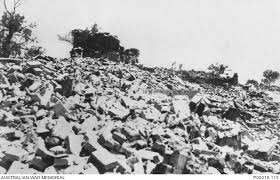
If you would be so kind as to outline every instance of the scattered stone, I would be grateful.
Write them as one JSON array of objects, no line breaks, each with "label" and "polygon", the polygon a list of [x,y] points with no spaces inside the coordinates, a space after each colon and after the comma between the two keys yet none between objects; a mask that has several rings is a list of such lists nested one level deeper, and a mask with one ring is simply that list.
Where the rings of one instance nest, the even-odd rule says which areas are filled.
[{"label": "scattered stone", "polygon": [[171,174],[172,172],[172,166],[162,163],[159,164],[158,163],[154,169],[153,168],[152,174]]},{"label": "scattered stone", "polygon": [[28,165],[26,164],[24,164],[18,161],[14,161],[11,165],[7,172],[7,174],[28,174],[32,172],[28,169]]},{"label": "scattered stone", "polygon": [[64,105],[60,102],[59,102],[53,106],[53,110],[57,116],[65,116],[66,113],[68,113],[68,111]]},{"label": "scattered stone", "polygon": [[58,137],[51,137],[49,136],[45,138],[45,142],[46,146],[51,147],[53,147],[59,145],[61,141],[60,140]]},{"label": "scattered stone", "polygon": [[28,61],[27,64],[29,66],[32,68],[38,68],[42,66],[42,63],[38,61]]},{"label": "scattered stone", "polygon": [[119,166],[118,160],[116,158],[116,156],[115,156],[109,152],[105,149],[98,149],[97,151],[93,152],[89,160],[89,162],[90,162],[98,169],[100,173],[104,173],[108,171],[112,171],[118,166]]},{"label": "scattered stone", "polygon": [[155,163],[158,163],[163,161],[163,158],[159,153],[147,150],[139,150],[138,149],[137,154],[142,160],[149,160]]},{"label": "scattered stone", "polygon": [[272,155],[272,151],[273,151],[277,143],[277,138],[273,138],[275,139],[266,139],[259,141],[252,142],[249,144],[248,145],[248,153],[258,159],[264,160],[268,160],[270,159]]},{"label": "scattered stone", "polygon": [[71,125],[66,121],[64,117],[61,116],[56,122],[56,123],[53,128],[52,131],[52,136],[57,137],[63,140],[66,139],[66,138],[68,135],[73,133]]},{"label": "scattered stone", "polygon": [[123,135],[123,134],[116,132],[114,132],[112,138],[121,144],[122,144],[127,140],[126,136]]},{"label": "scattered stone", "polygon": [[224,115],[225,118],[231,120],[235,121],[235,119],[236,121],[238,117],[239,118],[241,114],[241,111],[239,109],[233,108],[229,108]]},{"label": "scattered stone", "polygon": [[151,107],[147,108],[148,109],[142,111],[141,117],[148,120],[155,121],[159,121],[160,119],[161,113],[154,107]]},{"label": "scattered stone", "polygon": [[79,135],[70,134],[66,139],[65,143],[66,143],[67,150],[72,153],[76,155],[79,155],[81,151],[82,148],[83,136]]},{"label": "scattered stone", "polygon": [[35,169],[39,171],[44,172],[45,170],[49,165],[49,164],[42,159],[37,157],[35,157],[31,162],[30,166]]},{"label": "scattered stone", "polygon": [[28,152],[21,148],[17,148],[13,146],[13,147],[8,148],[4,153],[5,155],[5,159],[9,160],[10,161],[21,161],[25,159],[28,155]]},{"label": "scattered stone", "polygon": [[5,174],[7,171],[5,168],[0,166],[0,174]]},{"label": "scattered stone", "polygon": [[222,174],[215,168],[210,166],[211,167],[208,167],[207,175],[208,174]]},{"label": "scattered stone", "polygon": [[95,166],[91,165],[89,166],[91,167],[89,167],[81,173],[85,174],[100,174],[98,170]]},{"label": "scattered stone", "polygon": [[165,144],[164,143],[156,142],[155,142],[152,147],[152,151],[153,151],[157,152],[161,154],[165,154],[166,148]]},{"label": "scattered stone", "polygon": [[54,166],[49,166],[51,167],[46,168],[44,172],[44,174],[57,174],[57,171]]},{"label": "scattered stone", "polygon": [[43,84],[41,83],[42,82],[36,81],[30,86],[29,87],[28,89],[32,92],[34,92]]},{"label": "scattered stone", "polygon": [[280,104],[276,102],[278,89],[268,92],[263,90],[236,84],[236,74],[229,83],[225,77],[221,84],[219,78],[209,83],[221,86],[204,84],[199,81],[206,75],[199,73],[194,78],[192,72],[182,73],[164,68],[147,68],[142,66],[109,61],[106,56],[101,58],[80,58],[57,60],[50,57],[38,57],[33,60],[26,61],[7,59],[2,60],[0,64],[0,173],[25,174],[47,173],[52,174],[100,174],[110,173],[133,174],[225,174],[236,173],[240,174],[263,173],[261,172],[280,174],[279,114]]},{"label": "scattered stone", "polygon": [[179,152],[180,151],[176,151],[171,155],[170,160],[170,165],[173,165],[171,166],[179,170],[184,170],[187,162],[189,159],[189,154],[188,156],[187,152],[183,151]]},{"label": "scattered stone", "polygon": [[139,163],[135,163],[133,166],[134,170],[134,174],[145,174],[145,173],[144,169],[143,164],[142,162],[137,162]]}]

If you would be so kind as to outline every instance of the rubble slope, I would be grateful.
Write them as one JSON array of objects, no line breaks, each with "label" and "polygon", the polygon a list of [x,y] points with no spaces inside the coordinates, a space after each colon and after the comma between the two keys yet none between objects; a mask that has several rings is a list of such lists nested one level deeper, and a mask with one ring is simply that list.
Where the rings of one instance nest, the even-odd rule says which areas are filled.
[{"label": "rubble slope", "polygon": [[99,174],[110,173],[133,174],[207,174],[258,173],[263,172],[280,173],[279,159],[279,103],[274,102],[263,92],[252,90],[244,90],[240,87],[232,87],[227,89],[220,87],[203,86],[184,81],[171,70],[158,68],[148,71],[143,68],[126,64],[116,63],[103,59],[78,58],[74,60],[55,60],[41,59],[18,62],[7,61],[0,63],[0,173],[15,174],[19,173],[30,174],[45,173],[52,174]]}]

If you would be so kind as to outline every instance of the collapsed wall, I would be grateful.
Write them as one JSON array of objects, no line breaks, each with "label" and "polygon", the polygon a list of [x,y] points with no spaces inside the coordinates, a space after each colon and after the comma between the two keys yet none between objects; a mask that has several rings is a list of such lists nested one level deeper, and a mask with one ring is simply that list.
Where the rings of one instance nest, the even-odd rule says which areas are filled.
[{"label": "collapsed wall", "polygon": [[30,60],[18,63],[8,62],[0,64],[0,165],[0,173],[24,174],[41,173],[55,174],[60,173],[88,174],[111,173],[146,174],[161,174],[165,173],[182,174],[186,173],[199,174],[203,173],[218,174],[271,172],[280,173],[279,139],[279,105],[267,97],[265,93],[258,91],[244,90],[238,86],[227,89],[220,87],[209,87],[185,81],[174,73],[162,68],[147,68],[109,61],[105,59],[78,58],[74,61],[69,59],[59,60],[48,58],[39,57],[36,61]]}]

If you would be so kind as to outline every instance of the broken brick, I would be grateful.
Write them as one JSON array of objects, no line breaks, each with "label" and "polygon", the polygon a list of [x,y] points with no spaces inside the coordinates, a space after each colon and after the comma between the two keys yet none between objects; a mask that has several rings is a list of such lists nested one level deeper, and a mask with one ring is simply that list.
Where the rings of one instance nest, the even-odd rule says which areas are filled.
[{"label": "broken brick", "polygon": [[158,163],[154,169],[153,168],[152,174],[171,174],[172,172],[172,166],[162,163],[159,164]]},{"label": "broken brick", "polygon": [[64,116],[65,114],[69,112],[67,108],[60,102],[59,102],[53,106],[53,110],[57,116]]},{"label": "broken brick", "polygon": [[93,151],[91,156],[89,160],[94,166],[96,166],[99,171],[99,172],[103,173],[108,171],[112,171],[114,169],[119,165],[118,161],[115,156],[106,150],[104,149],[99,149],[95,151]]},{"label": "broken brick", "polygon": [[5,158],[9,160],[10,161],[19,161],[23,160],[27,155],[28,157],[28,152],[23,149],[14,147],[10,147],[12,148],[8,148],[7,151],[4,152],[5,156]]},{"label": "broken brick", "polygon": [[66,146],[68,151],[76,155],[79,155],[81,151],[82,148],[83,136],[79,135],[70,134],[72,135],[68,135],[68,137],[66,139]]},{"label": "broken brick", "polygon": [[144,160],[150,160],[156,163],[162,162],[163,160],[163,158],[159,153],[147,150],[138,150],[137,153],[137,155],[143,159]]},{"label": "broken brick", "polygon": [[30,166],[35,169],[39,171],[44,172],[45,170],[49,165],[49,164],[40,158],[36,157],[31,161],[31,162]]},{"label": "broken brick", "polygon": [[29,61],[28,60],[27,65],[33,68],[38,68],[42,66],[42,63],[38,61]]},{"label": "broken brick", "polygon": [[114,132],[112,136],[112,138],[121,144],[122,144],[127,140],[125,136],[123,134],[116,132]]},{"label": "broken brick", "polygon": [[187,152],[183,151],[179,152],[180,151],[176,151],[171,155],[170,160],[170,165],[173,165],[171,166],[179,170],[184,170],[185,167],[187,162],[190,158],[188,157],[190,156]]}]

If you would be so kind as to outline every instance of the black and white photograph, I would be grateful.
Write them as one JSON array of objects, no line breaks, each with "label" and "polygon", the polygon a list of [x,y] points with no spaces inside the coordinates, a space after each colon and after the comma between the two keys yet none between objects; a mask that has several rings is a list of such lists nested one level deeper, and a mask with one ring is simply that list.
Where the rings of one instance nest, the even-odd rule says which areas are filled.
[{"label": "black and white photograph", "polygon": [[280,168],[280,62],[280,0],[274,0],[55,0],[0,0],[0,179],[66,179],[68,175],[80,175],[76,178],[82,178],[87,175],[100,175],[93,178],[101,178],[103,174],[117,175],[129,174],[152,178],[154,174],[181,175],[175,177],[188,178],[191,174],[209,179],[224,175],[223,178],[238,174],[249,175],[249,179],[262,179],[279,180]]}]

